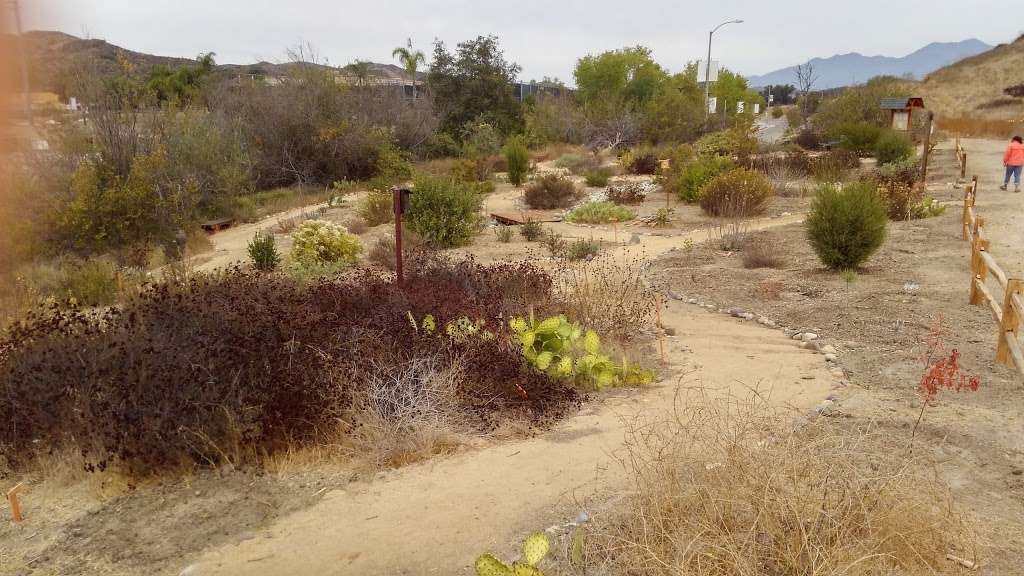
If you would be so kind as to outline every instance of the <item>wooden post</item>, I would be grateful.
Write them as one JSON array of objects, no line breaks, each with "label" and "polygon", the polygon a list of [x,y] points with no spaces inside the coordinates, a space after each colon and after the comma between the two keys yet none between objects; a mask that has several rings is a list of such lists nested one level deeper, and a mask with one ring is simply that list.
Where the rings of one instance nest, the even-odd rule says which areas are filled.
[{"label": "wooden post", "polygon": [[976,236],[972,247],[971,268],[972,274],[969,292],[969,303],[972,305],[978,305],[983,303],[984,296],[978,288],[978,283],[983,283],[987,277],[987,267],[981,257],[981,252],[987,251],[989,247],[989,241],[985,240],[979,240]]},{"label": "wooden post", "polygon": [[664,344],[664,336],[665,332],[661,317],[662,299],[660,295],[655,295],[656,305],[656,314],[660,354],[662,363],[667,363],[667,361]]},{"label": "wooden post", "polygon": [[969,185],[965,187],[964,196],[964,202],[962,220],[962,238],[967,241],[969,238],[968,232],[970,228],[970,210],[974,205],[974,196],[972,187]]},{"label": "wooden post", "polygon": [[996,356],[998,362],[1008,366],[1014,366],[1007,342],[1007,338],[1017,338],[1019,329],[1020,319],[1012,300],[1014,295],[1020,295],[1024,290],[1024,281],[1017,279],[1009,279],[1003,305],[1001,323]]},{"label": "wooden post", "polygon": [[961,156],[961,167],[960,180],[966,180],[967,156],[966,151],[962,151]]},{"label": "wooden post", "polygon": [[923,148],[922,169],[922,181],[925,187],[927,186],[927,178],[930,150],[929,152],[931,134],[933,125],[934,115],[931,111],[929,111],[927,117]]},{"label": "wooden post", "polygon": [[20,523],[23,519],[20,504],[17,495],[24,487],[24,483],[19,483],[7,491],[7,497],[9,501],[11,508],[13,521],[16,523]]}]

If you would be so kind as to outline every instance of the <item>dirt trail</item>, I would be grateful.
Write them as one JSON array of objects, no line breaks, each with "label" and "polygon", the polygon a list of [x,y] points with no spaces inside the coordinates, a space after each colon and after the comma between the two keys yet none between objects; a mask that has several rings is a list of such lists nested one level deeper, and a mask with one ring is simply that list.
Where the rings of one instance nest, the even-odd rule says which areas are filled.
[{"label": "dirt trail", "polygon": [[666,346],[671,365],[688,370],[687,375],[645,391],[629,391],[591,407],[538,438],[509,443],[395,471],[383,479],[330,494],[320,503],[283,519],[260,537],[210,551],[198,562],[198,574],[246,574],[253,575],[298,574],[468,574],[475,555],[487,550],[510,552],[516,540],[527,532],[571,521],[581,509],[577,503],[624,489],[624,474],[614,458],[622,446],[628,420],[640,414],[655,414],[671,409],[678,388],[699,385],[743,396],[749,385],[771,394],[773,402],[805,411],[828,395],[834,380],[821,356],[802,349],[778,332],[672,301],[663,320],[679,333]]}]

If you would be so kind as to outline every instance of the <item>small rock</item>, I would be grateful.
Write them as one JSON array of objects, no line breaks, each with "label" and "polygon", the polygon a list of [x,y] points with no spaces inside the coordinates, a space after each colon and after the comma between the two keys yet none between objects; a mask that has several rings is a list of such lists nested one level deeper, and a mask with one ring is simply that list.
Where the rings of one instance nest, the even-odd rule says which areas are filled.
[{"label": "small rock", "polygon": [[672,299],[679,301],[681,301],[684,299],[681,295],[676,292],[672,290],[668,290],[668,296]]},{"label": "small rock", "polygon": [[823,416],[829,416],[835,414],[835,407],[833,402],[826,400],[815,407],[814,410],[815,414]]},{"label": "small rock", "polygon": [[576,518],[576,524],[582,524],[587,522],[591,519],[588,513],[582,510]]},{"label": "small rock", "polygon": [[836,367],[838,368],[833,368],[830,372],[834,377],[841,378],[845,378],[845,371],[841,368]]},{"label": "small rock", "polygon": [[741,317],[746,320],[753,320],[755,316],[754,315],[754,314],[748,312],[748,313],[743,314]]},{"label": "small rock", "polygon": [[798,333],[797,332],[789,328],[784,327],[782,328],[781,328],[783,333],[788,337],[792,337],[796,335]]},{"label": "small rock", "polygon": [[728,310],[730,314],[735,317],[742,317],[745,313],[744,309],[738,308],[732,308]]},{"label": "small rock", "polygon": [[819,350],[821,353],[826,354],[836,354],[837,350],[831,345],[823,345]]},{"label": "small rock", "polygon": [[641,239],[639,235],[640,234],[633,233],[630,239],[630,244],[639,244],[641,243]]},{"label": "small rock", "polygon": [[803,333],[795,332],[792,334],[792,338],[795,340],[802,340]]},{"label": "small rock", "polygon": [[687,300],[688,305],[689,304],[696,304],[698,303],[697,299],[693,298],[691,298]]},{"label": "small rock", "polygon": [[837,355],[835,354],[824,354],[824,357],[827,362],[835,362],[837,359]]},{"label": "small rock", "polygon": [[179,572],[178,576],[198,576],[200,572],[196,565],[193,564],[186,567]]},{"label": "small rock", "polygon": [[818,339],[818,335],[814,333],[809,332],[805,332],[800,335],[800,339],[805,342],[810,342]]}]

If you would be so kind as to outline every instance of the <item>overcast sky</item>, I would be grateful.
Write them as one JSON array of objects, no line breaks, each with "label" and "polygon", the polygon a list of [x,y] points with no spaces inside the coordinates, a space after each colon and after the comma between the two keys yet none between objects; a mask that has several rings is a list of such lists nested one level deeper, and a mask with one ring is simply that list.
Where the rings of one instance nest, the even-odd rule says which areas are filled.
[{"label": "overcast sky", "polygon": [[391,50],[409,38],[429,56],[435,37],[452,47],[462,40],[488,34],[499,35],[506,58],[521,65],[524,81],[554,75],[571,84],[574,62],[582,55],[638,44],[652,48],[656,61],[674,72],[706,53],[708,30],[725,19],[742,18],[746,23],[726,27],[715,35],[713,58],[744,74],[760,74],[810,59],[848,52],[902,56],[934,41],[959,41],[973,36],[991,44],[1011,41],[1024,31],[1024,0],[775,0],[767,3],[742,0],[474,0],[293,0],[285,2],[256,0],[22,0],[28,29],[54,29],[80,36],[103,39],[122,47],[154,54],[190,57],[211,50],[222,63],[248,63],[261,60],[284,61],[286,48],[307,42],[332,64],[343,65],[358,59],[392,63]]}]

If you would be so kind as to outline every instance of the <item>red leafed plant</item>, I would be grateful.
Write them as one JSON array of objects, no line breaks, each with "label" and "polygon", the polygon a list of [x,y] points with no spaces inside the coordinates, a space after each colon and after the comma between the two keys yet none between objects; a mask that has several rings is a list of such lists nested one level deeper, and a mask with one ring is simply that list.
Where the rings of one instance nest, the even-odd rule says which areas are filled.
[{"label": "red leafed plant", "polygon": [[[929,331],[926,341],[926,350],[923,356],[925,368],[918,386],[918,392],[922,397],[922,404],[920,413],[913,429],[910,441],[912,445],[916,432],[923,418],[925,410],[935,399],[941,390],[951,390],[956,392],[967,391],[976,391],[979,387],[979,379],[975,376],[964,373],[959,363],[960,355],[959,350],[953,349],[946,358],[943,343],[943,336],[945,332],[942,323],[942,318],[938,317]],[[933,360],[939,351],[942,351],[937,360]]]}]

